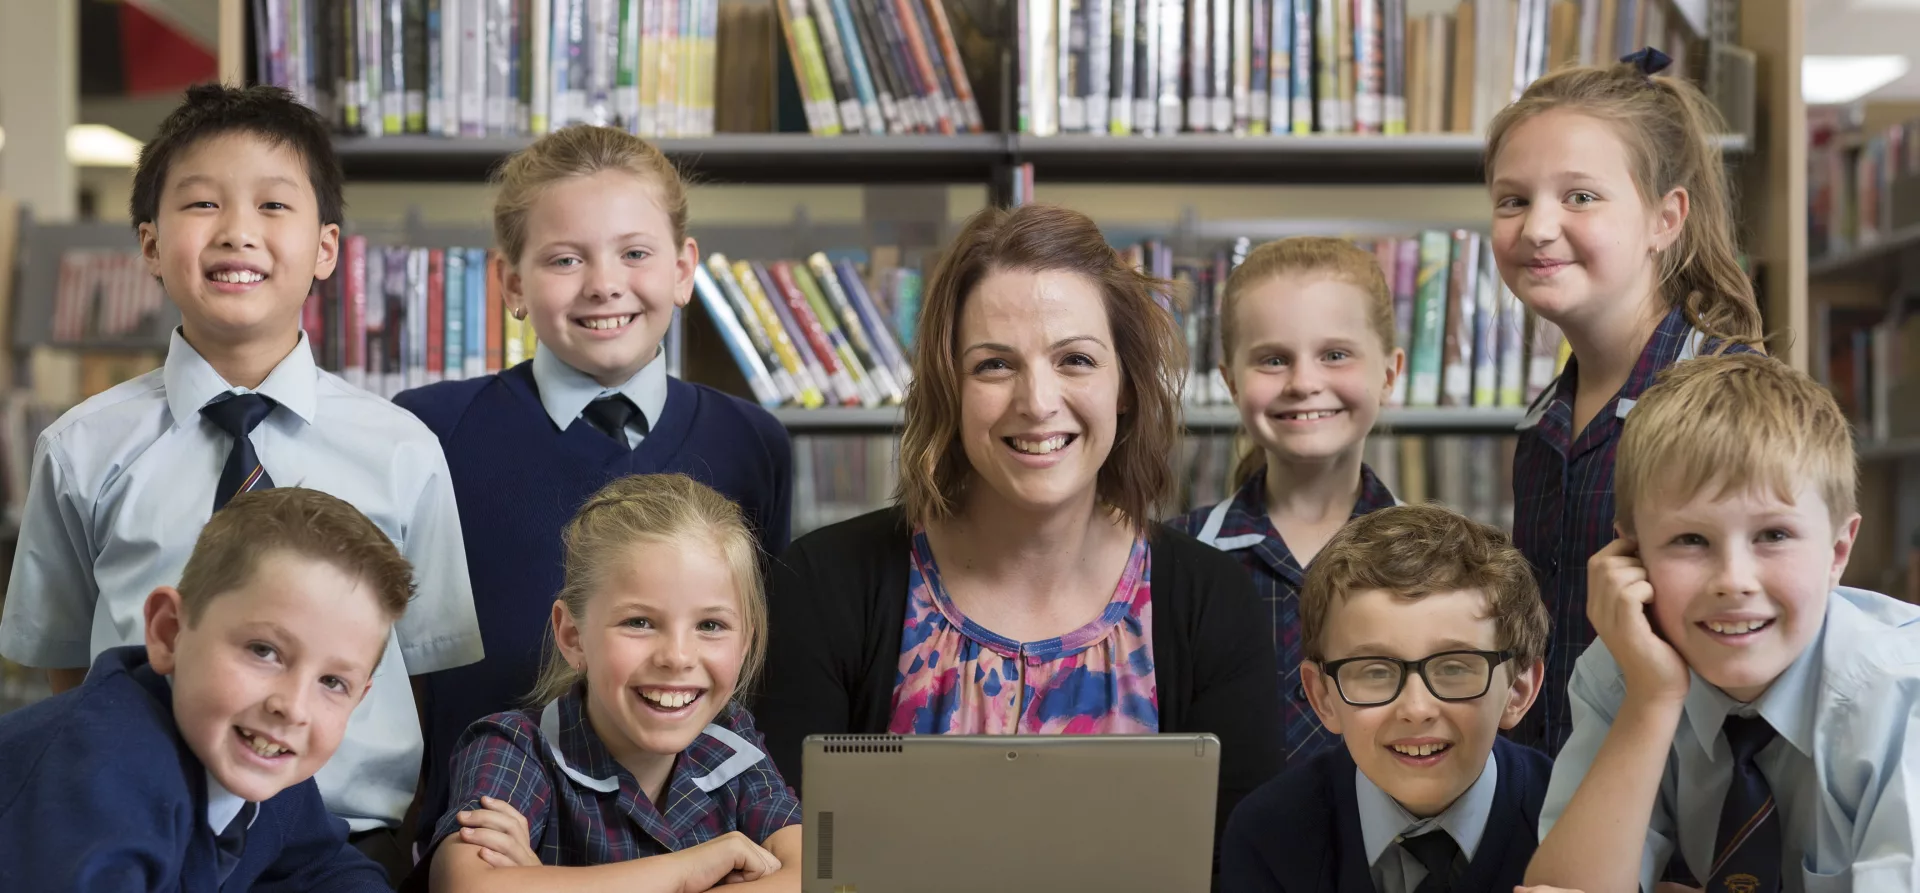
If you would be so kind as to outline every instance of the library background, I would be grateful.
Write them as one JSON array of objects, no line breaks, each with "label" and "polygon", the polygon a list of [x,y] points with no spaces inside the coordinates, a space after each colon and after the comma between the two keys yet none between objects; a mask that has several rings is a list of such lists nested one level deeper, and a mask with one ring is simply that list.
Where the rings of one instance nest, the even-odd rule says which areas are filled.
[{"label": "library background", "polygon": [[[1920,71],[1909,71],[1920,4],[1895,0],[146,0],[0,0],[0,351],[0,552],[10,559],[36,434],[73,404],[160,364],[177,314],[141,268],[126,211],[133,156],[189,84],[214,79],[285,85],[332,120],[348,184],[342,264],[310,297],[306,324],[320,364],[377,393],[493,371],[528,357],[533,333],[502,312],[487,271],[491,167],[540,133],[574,122],[608,123],[654,139],[692,180],[690,225],[705,260],[698,290],[668,339],[673,373],[759,401],[794,435],[794,535],[884,504],[893,492],[901,398],[923,277],[961,220],[990,203],[1054,202],[1089,213],[1139,266],[1182,284],[1170,301],[1193,356],[1173,514],[1227,493],[1238,417],[1216,372],[1214,297],[1236,260],[1258,242],[1300,233],[1348,236],[1375,252],[1393,287],[1411,370],[1369,445],[1369,463],[1404,501],[1437,500],[1494,525],[1512,522],[1512,429],[1566,356],[1560,333],[1528,316],[1491,268],[1481,135],[1494,112],[1542,73],[1655,45],[1708,94],[1727,121],[1723,155],[1735,178],[1744,260],[1758,286],[1771,352],[1829,383],[1857,426],[1865,521],[1846,582],[1915,598],[1920,502],[1920,320],[1905,316],[1920,300]],[[45,695],[44,679],[0,662],[0,711]]]}]

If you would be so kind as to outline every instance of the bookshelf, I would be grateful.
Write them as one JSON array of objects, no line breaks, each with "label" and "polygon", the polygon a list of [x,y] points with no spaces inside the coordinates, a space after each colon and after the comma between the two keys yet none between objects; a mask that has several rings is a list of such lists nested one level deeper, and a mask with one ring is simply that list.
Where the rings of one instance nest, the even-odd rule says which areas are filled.
[{"label": "bookshelf", "polygon": [[[965,52],[989,132],[954,136],[779,133],[733,133],[654,141],[699,184],[831,184],[890,187],[866,190],[866,232],[900,230],[894,215],[905,209],[915,251],[933,246],[951,229],[943,186],[986,185],[988,202],[1007,203],[1022,175],[1045,184],[1090,184],[1123,196],[1128,188],[1197,186],[1329,188],[1468,188],[1484,182],[1484,139],[1472,132],[1423,132],[1398,135],[1327,133],[1242,136],[1224,132],[1133,135],[1076,133],[1041,136],[1015,131],[1017,42],[1011,38],[1012,4],[992,2],[1005,19],[983,56]],[[1806,114],[1798,85],[1805,0],[1644,0],[1700,39],[1740,48],[1731,54],[1752,60],[1746,69],[1734,64],[1731,82],[1703,86],[1735,108],[1722,148],[1735,179],[1742,243],[1755,265],[1772,353],[1802,369],[1809,367]],[[422,135],[339,138],[337,144],[348,179],[362,183],[478,183],[506,155],[530,143],[531,137],[454,138]],[[1509,440],[1524,409],[1389,409],[1380,432],[1402,442],[1432,436],[1436,452],[1481,451]],[[902,424],[898,407],[864,408],[775,409],[778,420],[820,450],[876,450]],[[746,393],[713,324],[700,313],[687,315],[687,377],[740,393]],[[1190,210],[1165,240],[1184,248],[1246,236],[1271,239],[1301,222],[1282,219],[1249,229],[1240,221],[1192,219]],[[251,2],[220,0],[223,77],[236,82],[249,76]],[[1187,431],[1217,450],[1238,425],[1231,405],[1189,406]],[[695,224],[704,249],[750,259],[755,249],[730,244],[724,229]],[[1343,226],[1323,231],[1388,236],[1424,228],[1407,222],[1400,226]],[[1497,462],[1475,462],[1472,487],[1500,488]],[[1436,493],[1461,474],[1450,466],[1436,477]],[[1275,201],[1270,217],[1287,218],[1291,205]],[[1148,229],[1137,223],[1114,225],[1113,232]],[[1269,214],[1255,203],[1241,217]],[[1696,45],[1695,59],[1720,58]],[[805,462],[796,440],[796,466]]]},{"label": "bookshelf", "polygon": [[1809,280],[1851,281],[1884,279],[1897,274],[1902,263],[1914,263],[1916,257],[1920,257],[1920,223],[1896,230],[1867,246],[1826,255],[1811,260],[1808,266]]}]

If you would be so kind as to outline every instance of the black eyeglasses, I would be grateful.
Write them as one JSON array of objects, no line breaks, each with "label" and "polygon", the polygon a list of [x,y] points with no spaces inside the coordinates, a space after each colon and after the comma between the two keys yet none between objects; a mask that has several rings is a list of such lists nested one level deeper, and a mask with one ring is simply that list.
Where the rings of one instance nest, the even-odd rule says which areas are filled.
[{"label": "black eyeglasses", "polygon": [[1462,650],[1437,653],[1416,661],[1376,656],[1362,656],[1321,663],[1322,672],[1331,677],[1342,699],[1350,705],[1361,707],[1379,706],[1393,702],[1404,687],[1409,671],[1418,673],[1436,699],[1453,702],[1474,700],[1485,695],[1490,688],[1494,668],[1516,656],[1514,651],[1483,651]]}]

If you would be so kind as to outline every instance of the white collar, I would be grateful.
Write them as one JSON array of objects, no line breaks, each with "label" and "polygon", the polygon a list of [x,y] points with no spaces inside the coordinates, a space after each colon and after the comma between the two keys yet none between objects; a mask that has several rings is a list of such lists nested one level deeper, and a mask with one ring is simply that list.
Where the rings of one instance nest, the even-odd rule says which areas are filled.
[{"label": "white collar", "polygon": [[619,386],[609,388],[561,360],[544,345],[536,345],[531,369],[543,408],[560,431],[564,431],[580,416],[589,403],[600,397],[616,393],[623,394],[633,402],[651,429],[659,424],[667,398],[667,376],[663,348],[658,349],[655,357]]},{"label": "white collar", "polygon": [[227,382],[185,339],[181,328],[176,327],[171,336],[168,354],[163,367],[163,377],[168,405],[175,426],[198,424],[201,408],[225,394],[260,393],[309,424],[313,422],[317,406],[317,383],[319,372],[313,361],[307,337],[303,330],[293,350],[278,363],[259,387],[250,390]]}]

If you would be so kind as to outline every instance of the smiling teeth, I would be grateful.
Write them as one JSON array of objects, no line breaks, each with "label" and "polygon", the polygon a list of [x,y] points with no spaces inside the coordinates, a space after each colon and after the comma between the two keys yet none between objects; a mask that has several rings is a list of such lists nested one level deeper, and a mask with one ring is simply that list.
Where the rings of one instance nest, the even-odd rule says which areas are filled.
[{"label": "smiling teeth", "polygon": [[1286,413],[1280,414],[1281,418],[1288,420],[1302,420],[1309,421],[1332,417],[1338,413],[1334,410],[1315,411]]},{"label": "smiling teeth", "polygon": [[263,757],[274,757],[284,752],[288,752],[286,748],[241,729],[241,734],[254,752]]},{"label": "smiling teeth", "polygon": [[699,696],[697,692],[683,691],[669,691],[650,693],[642,691],[641,696],[650,702],[668,709],[677,709],[693,702]]},{"label": "smiling teeth", "polygon": [[1021,452],[1031,454],[1047,454],[1064,448],[1070,438],[1064,435],[1057,435],[1043,440],[1037,441],[1012,438],[1011,442],[1015,449]]},{"label": "smiling teeth", "polygon": [[1410,756],[1423,757],[1446,750],[1451,745],[1441,744],[1401,745],[1389,745],[1395,752]]},{"label": "smiling teeth", "polygon": [[599,330],[609,330],[618,328],[627,325],[633,318],[632,314],[623,316],[582,320],[581,324],[588,328]]},{"label": "smiling teeth", "polygon": [[1769,624],[1770,620],[1751,620],[1747,621],[1724,622],[1708,621],[1704,624],[1715,633],[1726,635],[1733,635],[1744,634],[1764,627]]},{"label": "smiling teeth", "polygon": [[266,276],[255,272],[239,270],[229,270],[210,273],[210,278],[224,283],[235,284],[247,284],[256,283],[263,280]]}]

